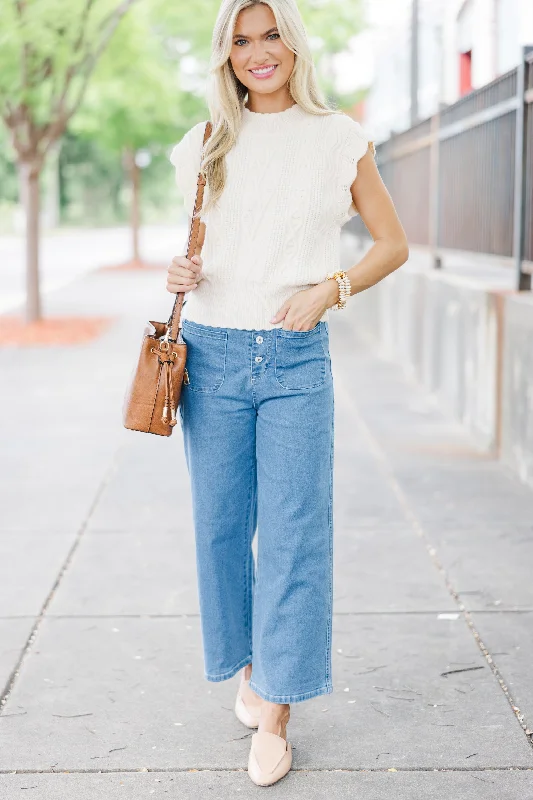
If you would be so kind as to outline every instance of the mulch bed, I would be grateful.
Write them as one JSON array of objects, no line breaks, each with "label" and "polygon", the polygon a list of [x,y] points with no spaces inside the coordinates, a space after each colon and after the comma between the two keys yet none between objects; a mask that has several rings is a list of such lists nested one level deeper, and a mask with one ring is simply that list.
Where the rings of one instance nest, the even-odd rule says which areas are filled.
[{"label": "mulch bed", "polygon": [[2,316],[0,320],[0,347],[71,346],[82,344],[95,340],[105,332],[113,322],[115,318],[103,317],[65,317],[47,318],[27,324],[22,318]]}]

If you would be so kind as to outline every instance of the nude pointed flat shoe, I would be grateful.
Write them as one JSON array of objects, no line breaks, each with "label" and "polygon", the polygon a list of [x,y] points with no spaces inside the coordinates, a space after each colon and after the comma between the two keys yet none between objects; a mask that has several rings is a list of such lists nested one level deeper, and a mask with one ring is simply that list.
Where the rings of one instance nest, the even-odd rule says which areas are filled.
[{"label": "nude pointed flat shoe", "polygon": [[[292,763],[292,750],[291,745],[283,736],[268,732],[259,732],[252,735],[252,739],[248,765],[248,773],[252,781],[259,786],[269,786],[283,778],[290,770]],[[281,726],[280,732],[286,733],[286,720]]]},{"label": "nude pointed flat shoe", "polygon": [[234,710],[236,715],[240,722],[249,728],[258,728],[261,710],[260,702],[256,703],[244,702],[241,693],[241,686],[244,684],[249,685],[249,679],[242,679],[237,693]]}]

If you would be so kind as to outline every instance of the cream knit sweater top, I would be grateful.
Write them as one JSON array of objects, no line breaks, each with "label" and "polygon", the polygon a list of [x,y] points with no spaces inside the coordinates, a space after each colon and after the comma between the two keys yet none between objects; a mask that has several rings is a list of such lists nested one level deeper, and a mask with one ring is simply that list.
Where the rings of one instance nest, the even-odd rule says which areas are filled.
[{"label": "cream knit sweater top", "polygon": [[[350,188],[357,175],[357,162],[367,151],[369,140],[359,123],[345,114],[313,115],[295,104],[282,112],[262,113],[243,108],[242,124],[234,147],[226,156],[226,185],[216,207],[201,216],[207,230],[202,251],[204,277],[195,289],[186,294],[181,317],[206,325],[255,330],[267,330],[284,326],[283,322],[271,323],[271,319],[289,297],[324,280],[326,274],[340,267],[340,229],[357,211],[353,203]],[[204,121],[191,128],[173,149],[170,158],[187,213],[192,217],[205,127]],[[210,195],[207,184],[204,191],[204,203]],[[320,320],[328,320],[327,309]]]}]

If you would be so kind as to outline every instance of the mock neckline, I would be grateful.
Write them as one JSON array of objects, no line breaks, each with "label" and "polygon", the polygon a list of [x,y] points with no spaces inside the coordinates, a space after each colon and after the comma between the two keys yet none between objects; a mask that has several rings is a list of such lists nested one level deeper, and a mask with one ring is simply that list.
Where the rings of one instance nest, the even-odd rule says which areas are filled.
[{"label": "mock neckline", "polygon": [[276,112],[256,112],[252,111],[243,105],[243,119],[250,123],[263,127],[277,126],[293,120],[304,113],[302,108],[298,103],[294,103],[293,105],[282,111]]}]

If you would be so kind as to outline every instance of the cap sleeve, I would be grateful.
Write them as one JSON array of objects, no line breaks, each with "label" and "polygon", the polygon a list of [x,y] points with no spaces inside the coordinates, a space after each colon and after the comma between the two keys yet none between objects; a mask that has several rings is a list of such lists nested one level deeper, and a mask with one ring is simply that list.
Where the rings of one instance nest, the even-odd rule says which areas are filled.
[{"label": "cap sleeve", "polygon": [[200,169],[204,134],[206,122],[201,122],[191,128],[173,148],[170,155],[170,162],[175,168],[175,181],[182,196],[187,214],[192,217],[196,197],[198,173]]},{"label": "cap sleeve", "polygon": [[359,161],[369,148],[375,158],[375,144],[361,124],[347,115],[343,115],[343,130],[340,141],[340,164],[342,189],[347,193],[348,206],[346,213],[345,221],[359,213],[353,202],[351,187],[357,176]]}]

